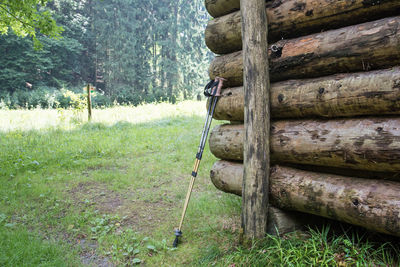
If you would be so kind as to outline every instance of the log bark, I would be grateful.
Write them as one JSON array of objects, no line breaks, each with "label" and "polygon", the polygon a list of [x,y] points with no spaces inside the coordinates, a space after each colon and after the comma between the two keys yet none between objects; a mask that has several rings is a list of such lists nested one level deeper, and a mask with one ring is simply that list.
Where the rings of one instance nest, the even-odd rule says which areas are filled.
[{"label": "log bark", "polygon": [[240,0],[205,0],[205,6],[209,14],[214,18],[222,16],[238,10],[240,10]]},{"label": "log bark", "polygon": [[400,181],[400,172],[391,172],[379,171],[359,170],[355,169],[343,168],[325,166],[305,165],[289,163],[285,163],[285,167],[286,166],[302,170],[315,172],[335,174],[337,175],[354,177],[372,179],[379,179],[395,181]]},{"label": "log bark", "polygon": [[[212,181],[219,190],[240,196],[242,195],[243,175],[243,164],[239,163],[224,161],[218,161],[213,167],[210,173]],[[306,219],[310,216],[305,216],[302,213],[290,212],[279,209],[275,207],[269,206],[268,213],[267,234],[283,234],[300,229],[307,224],[318,221],[317,217],[312,216],[311,220]]]},{"label": "log bark", "polygon": [[[218,160],[213,166],[210,172],[211,179],[215,187],[222,191],[236,195],[241,197],[242,191],[242,180],[243,166],[242,162],[237,162],[222,160]],[[399,173],[381,172],[376,172],[337,168],[303,165],[289,165],[284,166],[310,172],[324,173],[356,178],[362,178],[378,180],[388,180],[398,182],[400,181]]]},{"label": "log bark", "polygon": [[[306,36],[299,38],[287,40],[282,40],[274,44],[274,52],[270,52],[270,80],[273,82],[291,79],[320,77],[337,73],[341,73],[372,70],[391,67],[400,64],[400,17],[393,17],[380,20]],[[227,78],[226,86],[240,86],[243,82],[243,67],[242,52],[240,51],[222,56],[216,57],[210,65],[209,74],[212,80],[216,76]]]},{"label": "log bark", "polygon": [[[297,0],[287,0],[285,1],[271,1],[267,3],[268,31],[268,39],[270,43],[283,39],[292,38],[307,35],[314,33],[375,20],[400,14],[400,1],[396,0],[376,1],[355,0],[351,1],[311,0],[304,0],[300,2]],[[241,22],[240,11],[222,17],[210,20],[205,31],[205,40],[209,49],[215,53],[220,54],[225,54],[240,50],[242,49],[241,30]]]},{"label": "log bark", "polygon": [[[390,69],[360,73],[336,75],[313,79],[299,80],[290,80],[271,84],[271,116],[275,119],[318,117],[330,118],[337,117],[351,117],[363,115],[386,114],[400,114],[400,67],[395,67]],[[214,118],[220,120],[244,121],[244,95],[242,87],[229,88],[224,89],[215,110]]]},{"label": "log bark", "polygon": [[[342,119],[325,121],[321,120],[287,121],[279,121],[271,124],[271,136],[270,140],[271,150],[271,161],[275,163],[287,163],[347,168],[359,170],[390,172],[400,172],[400,118],[366,118],[364,119]],[[243,144],[244,132],[243,125],[219,125],[211,132],[209,144],[211,152],[218,158],[232,160],[243,160]]]},{"label": "log bark", "polygon": [[[272,205],[285,210],[293,210],[316,215],[364,227],[371,230],[391,235],[400,236],[400,183],[396,182],[340,176],[299,170],[287,167],[278,166],[271,168],[270,185],[270,200]],[[234,192],[240,192],[240,190],[229,183],[234,180],[236,185],[240,185],[240,181],[242,177],[243,168],[241,164],[218,161],[213,167],[211,173],[211,179],[218,189],[224,191],[227,189]],[[224,187],[218,187],[223,183]]]},{"label": "log bark", "polygon": [[[268,212],[268,194],[269,166],[270,162],[269,147],[270,116],[269,99],[270,87],[268,65],[268,55],[266,50],[264,49],[267,45],[267,32],[263,26],[268,24],[265,9],[265,0],[250,0],[241,2],[240,6],[242,15],[243,51],[244,73],[244,100],[245,104],[244,113],[244,125],[245,129],[244,144],[244,159],[243,190],[242,213],[242,225],[245,242],[265,237],[267,232]],[[256,119],[263,118],[263,120]]]}]

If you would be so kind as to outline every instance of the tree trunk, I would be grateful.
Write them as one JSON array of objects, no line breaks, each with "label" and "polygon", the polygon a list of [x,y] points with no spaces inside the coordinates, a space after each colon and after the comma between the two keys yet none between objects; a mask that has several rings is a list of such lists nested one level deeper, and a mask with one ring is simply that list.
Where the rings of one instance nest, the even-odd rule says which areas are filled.
[{"label": "tree trunk", "polygon": [[388,181],[363,179],[300,171],[295,169],[282,167],[277,166],[271,173],[272,176],[270,190],[272,197],[270,202],[282,209],[294,210],[313,214],[361,226],[374,231],[393,235],[400,236],[400,199],[399,195],[400,189],[400,183]]},{"label": "tree trunk", "polygon": [[[212,181],[219,190],[240,196],[242,195],[243,177],[243,164],[225,161],[217,161],[214,165],[210,173]],[[269,205],[268,213],[267,234],[284,234],[299,229],[306,224],[317,221],[317,217],[312,216],[312,220],[306,220],[307,216],[303,214],[294,212],[289,212],[270,206]]]},{"label": "tree trunk", "polygon": [[208,12],[212,17],[219,17],[236,11],[240,9],[240,0],[205,0],[205,5]]},{"label": "tree trunk", "polygon": [[[244,73],[244,125],[245,129],[244,144],[244,162],[243,187],[242,218],[242,225],[245,241],[250,244],[252,239],[263,238],[267,232],[269,163],[270,165],[269,144],[270,118],[269,99],[270,87],[268,65],[268,55],[265,49],[267,45],[267,31],[263,26],[268,24],[265,9],[265,0],[249,0],[247,1],[242,1],[240,6],[242,15],[243,51]],[[260,121],[256,118],[264,118]]]},{"label": "tree trunk", "polygon": [[[242,178],[243,166],[242,162],[220,160],[215,163],[210,172],[211,179],[216,188],[222,191],[240,196],[242,192]],[[371,179],[380,180],[387,180],[400,182],[400,174],[391,172],[377,172],[358,170],[320,166],[292,164],[285,164],[285,166],[305,171],[323,173],[350,177]]]},{"label": "tree trunk", "polygon": [[[240,196],[242,193],[242,182],[243,166],[242,162],[237,162],[222,160],[218,160],[213,166],[210,172],[211,179],[215,187],[222,191]],[[399,173],[362,171],[350,169],[337,168],[305,165],[285,164],[288,167],[310,172],[324,173],[349,177],[381,180],[388,180],[400,182]]]},{"label": "tree trunk", "polygon": [[[349,117],[362,115],[387,114],[400,114],[400,66],[395,68],[364,73],[342,74],[313,79],[301,80],[291,80],[275,83],[271,85],[271,116],[276,119],[315,117],[322,117],[326,118],[339,117]],[[244,121],[244,95],[242,87],[235,87],[223,90],[214,114],[215,119],[221,120]]]},{"label": "tree trunk", "polygon": [[[288,0],[284,1],[268,1],[266,10],[269,23],[268,28],[269,32],[268,39],[270,43],[280,40],[302,36],[314,33],[375,20],[400,14],[400,1],[396,0],[378,1],[374,4],[368,3],[364,0],[342,1],[320,0],[304,0],[300,2],[297,0]],[[209,21],[205,33],[205,37],[206,43],[210,50],[218,54],[224,54],[242,50],[241,29],[241,22],[240,11],[215,19]]]},{"label": "tree trunk", "polygon": [[[298,170],[287,167],[277,166],[271,169],[270,184],[270,200],[272,205],[285,210],[293,210],[316,215],[361,226],[371,230],[400,237],[400,182],[387,181],[349,177]],[[243,168],[242,164],[220,161],[214,164],[211,173],[211,179],[218,189],[228,192],[240,193],[242,191],[238,187],[241,183]]]},{"label": "tree trunk", "polygon": [[[380,20],[311,35],[304,37],[293,39],[280,41],[271,46],[275,52],[270,52],[270,75],[271,82],[280,81],[290,79],[319,77],[336,73],[340,73],[360,71],[364,71],[394,66],[400,63],[400,17],[393,17]],[[227,78],[226,86],[238,86],[243,84],[243,68],[242,51],[222,56],[216,57],[211,64],[209,71],[211,80],[217,76]]]},{"label": "tree trunk", "polygon": [[[366,118],[362,119],[330,120],[326,121],[321,120],[285,121],[272,122],[270,141],[271,147],[271,160],[275,163],[288,163],[323,166],[373,171],[400,172],[400,118]],[[220,159],[243,160],[243,144],[244,132],[243,125],[220,125],[215,127],[211,133],[209,142],[211,152]]]}]

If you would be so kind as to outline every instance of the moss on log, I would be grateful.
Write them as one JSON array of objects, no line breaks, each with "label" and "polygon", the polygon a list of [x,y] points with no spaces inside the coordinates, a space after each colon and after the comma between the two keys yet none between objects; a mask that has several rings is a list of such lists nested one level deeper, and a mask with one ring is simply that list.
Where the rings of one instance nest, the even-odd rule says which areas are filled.
[{"label": "moss on log", "polygon": [[[364,0],[342,1],[320,0],[305,0],[300,3],[298,0],[288,0],[286,1],[271,1],[266,4],[267,8],[268,26],[268,39],[270,43],[275,42],[279,40],[297,37],[328,30],[361,23],[400,14],[400,1],[396,0],[376,1],[372,1],[376,4],[368,3]],[[218,54],[224,54],[242,50],[241,29],[241,19],[240,12],[238,11],[228,15],[218,18],[209,21],[205,33],[205,41],[210,50]],[[234,5],[231,5],[232,8],[226,8],[227,14],[234,10]],[[219,9],[223,9],[223,2],[229,2],[226,0],[219,3]],[[214,1],[205,1],[208,2],[216,2]]]},{"label": "moss on log", "polygon": [[[342,74],[313,79],[299,80],[290,80],[271,84],[271,118],[278,119],[314,117],[334,118],[332,117],[350,117],[363,115],[386,114],[400,114],[400,67],[389,69],[362,73],[346,74]],[[223,90],[214,114],[214,119],[224,120],[243,121],[244,117],[244,96],[242,87],[236,87]]]},{"label": "moss on log", "polygon": [[[388,172],[400,172],[400,118],[366,118],[364,119],[346,119],[323,121],[325,120],[278,121],[271,124],[271,161],[275,163],[287,163],[347,168],[362,170]],[[220,125],[215,127],[211,133],[209,144],[211,152],[218,158],[232,160],[243,160],[243,144],[244,132],[243,125]]]},{"label": "moss on log", "polygon": [[[293,210],[316,215],[361,226],[371,230],[400,237],[400,183],[396,182],[349,177],[304,171],[287,167],[276,166],[271,169],[270,182],[270,201],[273,206],[286,210]],[[219,190],[234,193],[242,192],[236,186],[241,184],[243,173],[243,168],[242,164],[223,161],[217,161],[211,171],[211,179]]]},{"label": "moss on log", "polygon": [[[400,64],[400,17],[392,17],[380,20],[306,36],[299,38],[287,40],[282,40],[274,44],[274,52],[270,52],[270,76],[271,82],[293,79],[319,77],[339,73],[362,71],[392,67]],[[242,52],[240,51],[222,56],[216,57],[210,65],[209,73],[211,80],[217,76],[227,78],[226,86],[240,86],[243,82],[243,65]]]}]

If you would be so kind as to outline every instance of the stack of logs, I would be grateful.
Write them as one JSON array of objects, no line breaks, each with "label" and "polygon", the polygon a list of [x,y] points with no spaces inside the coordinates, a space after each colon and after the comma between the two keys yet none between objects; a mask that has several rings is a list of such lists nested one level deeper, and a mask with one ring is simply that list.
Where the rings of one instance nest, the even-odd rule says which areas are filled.
[{"label": "stack of logs", "polygon": [[[271,93],[271,148],[270,202],[273,207],[269,212],[296,220],[292,214],[278,211],[283,210],[304,212],[361,226],[378,232],[400,236],[400,89],[400,0],[273,0],[266,0],[266,8],[269,26],[268,33],[270,65]],[[215,163],[211,171],[211,178],[216,187],[225,192],[241,195],[243,170],[243,121],[244,113],[243,70],[241,44],[241,21],[239,0],[205,0],[207,9],[214,19],[209,21],[205,35],[206,43],[210,50],[219,55],[212,62],[209,71],[210,78],[223,77],[228,80],[216,108],[215,119],[231,121],[212,130],[209,145],[212,153],[221,160]]]}]

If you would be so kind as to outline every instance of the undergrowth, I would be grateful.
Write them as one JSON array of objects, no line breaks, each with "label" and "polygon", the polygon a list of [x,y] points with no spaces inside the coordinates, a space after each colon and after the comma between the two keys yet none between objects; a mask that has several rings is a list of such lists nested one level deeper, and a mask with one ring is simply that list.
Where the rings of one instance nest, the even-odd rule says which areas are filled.
[{"label": "undergrowth", "polygon": [[351,227],[349,231],[331,231],[330,223],[318,228],[310,228],[306,231],[302,232],[294,232],[281,237],[269,235],[264,239],[255,243],[249,248],[238,245],[234,247],[229,251],[222,251],[219,246],[215,244],[207,247],[203,250],[204,256],[198,259],[198,265],[213,266],[399,266],[400,263],[398,254],[400,251],[397,243],[377,241],[371,241],[366,232],[360,234],[360,230],[356,230]]},{"label": "undergrowth", "polygon": [[342,234],[331,232],[329,224],[320,229],[312,228],[304,232],[296,232],[285,235],[282,237],[268,235],[265,239],[253,244],[250,248],[240,246],[236,246],[229,251],[221,251],[219,246],[215,244],[207,247],[203,251],[204,255],[196,262],[200,265],[210,266],[399,266],[399,246],[390,242],[372,241],[369,240],[366,233],[360,235],[354,228],[350,231]]}]

